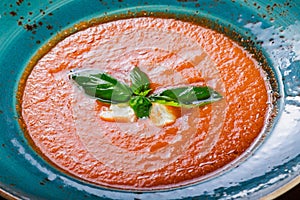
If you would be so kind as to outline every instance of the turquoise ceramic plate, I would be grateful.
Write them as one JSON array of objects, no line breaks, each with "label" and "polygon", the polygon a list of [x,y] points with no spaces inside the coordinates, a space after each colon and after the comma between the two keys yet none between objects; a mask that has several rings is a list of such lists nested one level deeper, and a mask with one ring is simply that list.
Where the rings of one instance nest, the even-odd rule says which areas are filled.
[{"label": "turquoise ceramic plate", "polygon": [[[0,5],[0,116],[1,133],[0,138],[0,189],[2,194],[12,198],[33,199],[195,199],[241,199],[255,199],[266,196],[278,190],[291,182],[295,183],[299,182],[300,164],[300,23],[300,2],[295,0],[255,0],[180,0],[174,1],[162,0],[158,1],[150,0],[141,1],[121,0],[51,0],[47,1],[33,0],[1,0]],[[71,177],[58,170],[41,158],[28,143],[18,123],[18,117],[16,109],[16,93],[19,80],[25,67],[30,59],[41,46],[45,44],[56,34],[71,27],[77,23],[100,17],[129,13],[137,13],[144,10],[150,13],[165,12],[175,15],[194,16],[211,20],[222,27],[226,27],[237,32],[243,36],[251,39],[263,52],[276,76],[279,86],[278,114],[275,119],[270,131],[257,148],[249,154],[248,158],[217,175],[196,184],[171,190],[146,192],[129,192],[103,188]]]}]

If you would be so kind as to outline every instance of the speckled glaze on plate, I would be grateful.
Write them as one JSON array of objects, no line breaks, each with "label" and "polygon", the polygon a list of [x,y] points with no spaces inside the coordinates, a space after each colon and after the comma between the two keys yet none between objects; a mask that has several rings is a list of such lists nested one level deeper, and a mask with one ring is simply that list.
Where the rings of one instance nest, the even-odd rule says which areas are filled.
[{"label": "speckled glaze on plate", "polygon": [[[93,0],[54,0],[50,1],[28,0],[9,1],[3,0],[0,4],[0,120],[1,133],[0,140],[0,194],[7,198],[36,199],[201,199],[255,199],[268,196],[291,182],[299,182],[300,166],[300,39],[300,23],[300,1],[288,1],[214,0],[186,0],[170,1],[164,0],[158,1],[137,1],[121,0],[117,1]],[[42,158],[31,146],[26,139],[18,122],[18,114],[16,110],[16,94],[20,78],[31,57],[56,34],[69,28],[80,22],[106,16],[111,17],[127,14],[143,13],[150,15],[158,12],[164,12],[174,16],[183,15],[209,19],[222,27],[232,30],[253,41],[259,49],[263,52],[276,76],[279,88],[278,113],[270,130],[262,142],[251,152],[246,152],[248,156],[232,167],[199,183],[170,190],[145,192],[123,191],[104,188],[79,180],[68,175],[55,168]]]}]

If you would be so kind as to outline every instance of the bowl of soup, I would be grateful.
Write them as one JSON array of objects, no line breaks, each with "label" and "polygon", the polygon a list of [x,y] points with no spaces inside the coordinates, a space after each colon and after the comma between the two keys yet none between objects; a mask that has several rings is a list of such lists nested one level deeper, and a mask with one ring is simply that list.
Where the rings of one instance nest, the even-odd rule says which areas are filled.
[{"label": "bowl of soup", "polygon": [[12,199],[25,198],[66,199],[174,199],[203,198],[212,199],[271,198],[299,182],[299,148],[300,108],[299,33],[298,2],[198,1],[50,1],[46,2],[30,1],[19,1],[12,3],[4,0],[0,17],[2,33],[0,87],[3,95],[0,106],[1,125],[3,132],[1,138],[1,174],[0,179],[2,196]]}]

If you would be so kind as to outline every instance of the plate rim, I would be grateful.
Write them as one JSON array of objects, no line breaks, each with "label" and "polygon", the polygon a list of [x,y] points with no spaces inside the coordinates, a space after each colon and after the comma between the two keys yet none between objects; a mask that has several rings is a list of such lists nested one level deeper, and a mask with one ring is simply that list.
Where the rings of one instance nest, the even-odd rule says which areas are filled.
[{"label": "plate rim", "polygon": [[[260,198],[264,200],[267,199],[265,200],[276,198],[288,191],[300,183],[300,175],[295,176],[297,177],[292,178],[292,180],[291,180],[286,183],[279,184],[277,184],[282,186],[280,186],[269,194],[265,195],[261,197]],[[22,193],[15,192],[8,187],[9,188],[5,188],[5,184],[0,187],[0,196],[2,196],[10,200],[11,199],[20,199],[23,193],[21,192]]]}]

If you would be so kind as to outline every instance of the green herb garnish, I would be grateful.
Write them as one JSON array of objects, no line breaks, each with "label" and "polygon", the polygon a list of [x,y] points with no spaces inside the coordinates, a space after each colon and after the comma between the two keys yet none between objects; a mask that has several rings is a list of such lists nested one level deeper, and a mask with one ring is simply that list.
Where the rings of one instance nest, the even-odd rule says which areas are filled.
[{"label": "green herb garnish", "polygon": [[190,107],[203,106],[210,103],[220,100],[222,97],[219,93],[210,88],[206,86],[201,86],[199,87],[195,86],[192,86],[188,87],[182,87],[171,89],[166,90],[158,94],[154,94],[149,97],[152,102],[156,102],[158,103],[176,107]]},{"label": "green herb garnish", "polygon": [[121,103],[128,102],[132,96],[132,91],[130,87],[123,83],[117,80],[109,75],[105,73],[100,73],[94,74],[90,72],[92,71],[85,70],[87,71],[83,71],[71,72],[70,77],[80,86],[81,86],[87,95],[97,98],[99,101],[112,104],[115,103]]},{"label": "green herb garnish", "polygon": [[150,117],[149,116],[152,103],[157,103],[177,107],[185,107],[189,108],[199,106],[203,106],[222,99],[222,96],[211,88],[204,86],[195,86],[181,87],[168,89],[156,94],[149,94],[151,90],[150,85],[150,81],[147,75],[136,66],[130,73],[131,83],[132,81],[131,87],[126,84],[119,81],[106,73],[91,73],[91,71],[77,71],[70,73],[70,77],[84,90],[87,95],[94,97],[99,101],[111,104],[128,103],[135,113],[138,118]]},{"label": "green herb garnish", "polygon": [[151,100],[150,102],[149,98],[142,96],[133,96],[130,100],[129,104],[131,108],[135,111],[136,116],[139,118],[149,117],[150,111],[150,109],[152,105]]},{"label": "green herb garnish", "polygon": [[130,75],[131,81],[132,83],[131,88],[134,94],[140,96],[146,96],[151,90],[150,85],[150,81],[147,75],[143,72],[137,67],[136,67],[131,71]]}]

